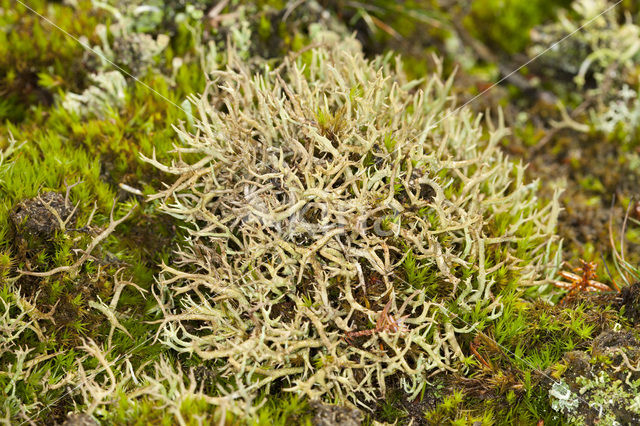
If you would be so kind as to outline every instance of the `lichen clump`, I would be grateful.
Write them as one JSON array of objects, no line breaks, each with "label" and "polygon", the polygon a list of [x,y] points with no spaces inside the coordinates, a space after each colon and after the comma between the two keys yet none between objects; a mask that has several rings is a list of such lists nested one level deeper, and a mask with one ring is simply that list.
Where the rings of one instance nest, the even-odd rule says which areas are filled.
[{"label": "lichen clump", "polygon": [[[161,170],[178,176],[173,185],[155,195],[166,212],[188,223],[190,237],[177,252],[178,262],[163,267],[156,296],[165,315],[157,336],[175,350],[218,362],[221,373],[231,384],[229,397],[253,397],[274,384],[316,398],[347,399],[364,405],[385,392],[389,376],[395,376],[407,393],[417,397],[433,370],[455,370],[464,356],[458,341],[460,335],[501,314],[500,290],[544,282],[541,272],[553,233],[558,207],[556,200],[544,206],[535,198],[536,183],[523,184],[523,166],[507,160],[496,145],[507,132],[502,125],[485,134],[470,110],[454,108],[449,81],[443,82],[437,74],[425,82],[408,82],[392,57],[367,61],[351,41],[331,48],[319,47],[285,60],[280,67],[254,75],[231,54],[227,70],[214,73],[216,79],[201,97],[192,99],[200,115],[191,129],[179,129],[178,160],[169,166],[145,157]],[[389,312],[397,326],[348,340],[348,331],[372,329],[390,299]]]}]

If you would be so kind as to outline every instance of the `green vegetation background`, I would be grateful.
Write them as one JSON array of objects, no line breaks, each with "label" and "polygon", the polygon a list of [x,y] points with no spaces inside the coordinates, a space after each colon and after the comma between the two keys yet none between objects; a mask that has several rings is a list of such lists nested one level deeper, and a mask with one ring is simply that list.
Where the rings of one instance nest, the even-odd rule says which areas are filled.
[{"label": "green vegetation background", "polygon": [[[154,321],[162,317],[151,291],[161,263],[171,261],[172,251],[185,234],[178,221],[158,212],[156,204],[144,198],[169,182],[167,176],[139,159],[140,153],[167,161],[176,137],[172,125],[191,118],[179,107],[190,93],[201,93],[206,85],[200,62],[202,46],[216,46],[218,65],[224,65],[227,39],[244,40],[234,29],[205,18],[216,2],[149,1],[163,13],[147,28],[140,22],[128,22],[130,32],[170,36],[165,49],[144,63],[115,61],[145,84],[127,78],[123,100],[97,109],[71,112],[61,104],[66,93],[81,93],[93,85],[92,74],[111,69],[77,42],[12,0],[0,0],[0,149],[8,150],[13,140],[20,147],[0,163],[0,319],[28,317],[39,326],[1,335],[33,359],[43,358],[26,369],[20,351],[0,351],[0,411],[9,422],[63,423],[68,412],[80,410],[68,388],[50,386],[66,377],[89,339],[103,346],[113,332],[113,350],[107,358],[114,363],[126,353],[135,371],[164,357],[181,368],[194,367],[204,392],[216,393],[215,363],[184,357],[153,342]],[[515,292],[505,300],[506,311],[498,321],[486,323],[464,347],[472,373],[438,375],[419,403],[408,403],[400,390],[394,390],[364,420],[421,424],[533,424],[542,419],[547,425],[583,421],[554,408],[547,375],[558,379],[573,366],[565,355],[579,350],[592,355],[595,336],[625,330],[627,347],[637,345],[637,322],[615,297],[581,298],[571,303],[549,305],[560,300],[562,291],[547,297],[545,302]],[[575,263],[578,258],[599,262],[598,280],[610,283],[601,255],[619,283],[624,284],[611,249],[607,222],[611,213],[617,228],[640,180],[632,155],[638,151],[638,137],[620,128],[613,133],[552,131],[548,123],[562,117],[556,103],[540,101],[549,93],[573,109],[580,105],[572,79],[558,74],[535,86],[508,80],[471,105],[475,109],[503,107],[514,132],[504,145],[505,152],[531,162],[530,177],[549,176],[549,182],[564,181],[567,187],[559,233],[565,238],[564,258]],[[555,20],[558,12],[571,6],[569,1],[484,0],[471,2],[395,1],[346,2],[325,0],[318,5],[348,32],[355,32],[368,56],[397,51],[412,78],[435,71],[431,53],[444,57],[445,75],[458,68],[454,91],[462,100],[470,99],[525,59],[532,29]],[[220,13],[239,14],[255,37],[245,41],[247,58],[259,56],[277,65],[283,56],[309,46],[309,28],[322,14],[284,1],[230,2]],[[177,412],[150,397],[132,398],[119,388],[111,405],[102,408],[101,419],[106,424],[174,424],[178,418],[189,424],[222,416],[218,409],[196,398],[180,401]],[[91,1],[55,2],[31,0],[26,4],[90,46],[103,45],[96,31],[99,23],[121,24],[107,8],[98,8]],[[38,235],[24,231],[11,219],[20,203],[51,191],[65,194],[68,188],[71,203],[78,206],[69,232]],[[283,394],[269,395],[257,419],[226,418],[227,423],[287,424],[311,422],[316,413],[305,400]],[[108,225],[111,208],[118,219],[136,205],[135,212],[106,239],[79,270],[38,277],[19,275],[17,270],[44,271],[74,264],[95,234]],[[112,303],[114,276],[136,283],[141,290],[126,286],[117,304],[118,320],[128,333],[116,328],[92,302]],[[631,404],[637,383],[626,390],[619,384],[614,419]],[[606,366],[619,361],[595,356],[590,362],[606,375],[603,384],[619,380]],[[615,13],[623,19],[625,12],[637,22],[638,12],[635,2],[624,0]],[[533,64],[518,74],[527,82],[541,78],[542,72]],[[629,243],[638,242],[638,229],[629,225],[624,238]],[[630,246],[626,259],[633,265],[639,254]],[[90,227],[83,228],[95,205],[97,210]],[[611,193],[617,193],[619,202],[611,209]],[[85,368],[94,368],[96,361],[88,356]],[[110,2],[123,10],[128,2]],[[130,192],[127,187],[138,188],[143,196]],[[22,309],[26,300],[36,309]],[[576,117],[589,125],[589,116]]]}]

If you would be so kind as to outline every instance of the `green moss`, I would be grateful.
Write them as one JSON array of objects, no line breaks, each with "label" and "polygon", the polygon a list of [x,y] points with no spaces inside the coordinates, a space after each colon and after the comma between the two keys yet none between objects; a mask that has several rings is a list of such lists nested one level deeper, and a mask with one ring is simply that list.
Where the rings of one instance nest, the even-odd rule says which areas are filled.
[{"label": "green moss", "polygon": [[[548,372],[558,367],[559,363],[568,352],[585,348],[598,333],[611,327],[621,320],[619,313],[610,308],[587,303],[570,306],[553,306],[540,302],[530,303],[522,300],[518,294],[503,293],[501,301],[503,305],[502,315],[497,320],[488,322],[469,314],[460,316],[467,323],[477,322],[476,337],[468,345],[474,348],[468,362],[476,367],[470,377],[461,378],[455,389],[469,389],[465,395],[453,393],[428,415],[436,419],[456,417],[458,413],[473,413],[481,416],[491,411],[494,421],[500,424],[519,424],[535,422],[543,418],[545,422],[558,422],[557,414],[551,407],[548,395],[550,377]],[[491,393],[493,398],[488,401],[482,396]],[[562,372],[557,369],[553,379],[560,377]],[[457,312],[453,304],[450,309]]]},{"label": "green moss", "polygon": [[[55,95],[61,91],[79,90],[85,86],[88,71],[83,61],[84,48],[75,41],[43,20],[23,6],[11,0],[1,0],[0,7],[4,12],[0,14],[0,122],[7,119],[17,122],[23,120],[30,107],[36,105],[51,105]],[[77,37],[85,37],[96,43],[94,28],[101,19],[100,15],[92,11],[91,2],[86,0],[78,1],[75,7],[39,0],[28,3],[36,12],[42,14],[62,29]]]},{"label": "green moss", "polygon": [[311,413],[307,400],[295,395],[280,395],[268,398],[266,404],[258,412],[254,420],[247,421],[252,426],[265,425],[285,426],[293,424],[308,426],[312,425],[311,418]]},{"label": "green moss", "polygon": [[471,12],[465,21],[465,25],[475,36],[491,45],[499,48],[510,54],[521,52],[529,42],[529,33],[532,28],[554,17],[559,8],[567,7],[571,2],[570,0],[555,1],[551,0],[534,0],[530,1],[510,0],[480,0],[471,3]]},{"label": "green moss", "polygon": [[444,397],[442,401],[433,409],[425,412],[425,418],[430,425],[439,425],[443,424],[458,425],[462,425],[475,424],[484,426],[494,424],[495,420],[493,413],[491,409],[483,410],[485,412],[477,411],[473,412],[464,406],[465,394],[461,391],[455,391]]},{"label": "green moss", "polygon": [[[39,334],[26,332],[12,340],[16,347],[31,348],[26,360],[35,363],[30,371],[14,372],[13,384],[6,383],[4,399],[14,405],[0,408],[3,417],[16,418],[18,406],[38,418],[54,418],[61,423],[74,405],[68,397],[62,399],[67,389],[46,390],[47,383],[56,384],[74,369],[83,355],[72,349],[88,339],[95,340],[101,345],[113,344],[135,368],[158,359],[162,349],[148,341],[155,327],[143,321],[154,318],[155,300],[130,287],[124,289],[113,311],[126,331],[114,328],[106,316],[114,289],[114,278],[129,279],[148,292],[161,262],[167,261],[172,242],[181,235],[178,224],[167,217],[159,218],[152,202],[137,212],[92,252],[92,257],[75,272],[63,272],[46,277],[17,276],[17,269],[41,272],[73,264],[82,254],[91,241],[109,222],[108,213],[115,201],[115,217],[121,217],[134,204],[132,196],[118,186],[123,183],[140,190],[155,186],[154,175],[137,157],[142,150],[150,156],[154,149],[161,158],[171,148],[175,136],[170,124],[184,118],[184,113],[143,87],[132,84],[127,87],[125,102],[118,108],[108,107],[106,116],[100,118],[83,110],[83,119],[64,109],[61,102],[40,103],[27,96],[10,108],[22,122],[18,125],[6,121],[0,128],[1,133],[25,142],[4,165],[0,160],[0,254],[0,283],[12,282],[4,291],[20,289],[20,296],[11,296],[6,302],[12,313],[24,302],[50,317],[36,317],[34,328]],[[0,15],[15,33],[5,37],[23,37],[24,41],[9,40],[0,49],[11,47],[14,51],[2,56],[0,66],[20,68],[23,63],[46,70],[49,74],[38,75],[40,84],[62,101],[66,91],[80,91],[86,82],[76,68],[88,65],[80,62],[84,49],[55,30],[42,34],[39,23],[19,6],[2,4],[10,13]],[[10,213],[18,203],[48,191],[65,192],[65,185],[82,181],[70,191],[70,203],[78,204],[76,229],[48,237],[21,233],[11,222]],[[203,90],[205,78],[196,63],[186,61],[175,76],[179,85],[162,75],[149,75],[144,83],[179,104],[188,93]],[[50,18],[75,35],[85,35],[94,43],[93,27],[96,19],[84,2],[78,10],[52,3],[46,10]],[[4,352],[0,359],[0,380],[17,359]],[[82,230],[95,204],[97,211],[89,227]],[[24,37],[26,24],[34,26],[34,38]],[[96,368],[95,358],[87,357],[84,369]],[[172,425],[175,418],[166,415],[164,422]],[[46,383],[42,378],[47,371],[53,372]],[[47,358],[63,349],[66,355]],[[197,406],[186,401],[184,411]],[[43,404],[44,410],[36,409],[35,401]],[[0,149],[6,149],[5,140],[0,139]],[[36,1],[36,8],[44,13],[42,5]],[[184,54],[189,51],[182,46],[179,51]],[[16,73],[10,70],[5,73],[10,77]],[[104,311],[95,309],[103,303]],[[3,90],[14,90],[6,84]]]}]

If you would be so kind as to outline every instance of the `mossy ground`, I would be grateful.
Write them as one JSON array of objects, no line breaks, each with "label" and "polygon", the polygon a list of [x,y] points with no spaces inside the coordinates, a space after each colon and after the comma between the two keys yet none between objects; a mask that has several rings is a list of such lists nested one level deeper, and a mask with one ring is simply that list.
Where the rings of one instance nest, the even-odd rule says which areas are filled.
[{"label": "mossy ground", "polygon": [[[161,317],[151,292],[162,262],[171,263],[174,246],[187,235],[180,222],[157,211],[157,205],[143,198],[167,182],[167,176],[138,159],[140,153],[166,160],[176,138],[171,125],[191,118],[184,111],[129,79],[124,104],[102,116],[71,114],[56,101],[64,92],[80,93],[90,85],[89,75],[101,66],[81,46],[10,0],[1,2],[0,13],[0,149],[7,149],[11,139],[24,144],[0,164],[0,297],[0,316],[17,317],[21,296],[37,309],[28,312],[37,325],[15,335],[11,352],[0,345],[0,409],[10,422],[63,423],[69,412],[86,408],[69,388],[49,386],[65,378],[84,354],[79,348],[89,339],[105,347],[111,338],[110,362],[127,353],[134,372],[152,374],[144,368],[163,357],[182,368],[193,367],[198,384],[214,395],[219,381],[215,364],[185,357],[154,342],[155,321]],[[467,371],[434,376],[417,401],[408,401],[397,383],[364,419],[364,423],[480,424],[564,424],[580,416],[592,420],[594,414],[583,404],[578,415],[565,415],[552,408],[550,377],[566,380],[575,392],[582,385],[575,380],[577,352],[595,357],[587,381],[608,374],[602,383],[620,380],[609,368],[621,362],[612,351],[593,354],[594,338],[617,329],[638,336],[637,294],[628,286],[619,297],[615,292],[597,299],[584,297],[554,305],[514,290],[505,299],[504,315],[492,322],[458,310],[454,303],[447,307],[467,323],[481,322],[474,335],[462,341]],[[542,87],[525,84],[541,72],[533,64],[520,74],[525,80],[508,80],[471,105],[478,108],[502,106],[514,131],[503,150],[530,163],[529,177],[543,177],[550,195],[555,183],[565,181],[564,208],[557,231],[564,238],[563,258],[574,263],[580,258],[599,262],[598,280],[610,283],[607,268],[620,285],[624,284],[613,262],[608,221],[613,216],[616,250],[625,209],[637,192],[640,170],[635,161],[640,141],[624,133],[579,132],[569,129],[551,133],[549,122],[561,116],[553,102],[544,102],[549,92],[568,105],[577,106],[571,77],[555,75],[553,85]],[[478,1],[469,9],[426,1],[398,3],[383,1],[364,3],[325,1],[326,11],[357,33],[366,53],[400,52],[411,76],[420,77],[434,69],[429,52],[445,56],[445,70],[458,69],[453,91],[469,100],[521,59],[529,40],[528,29],[555,19],[555,8],[567,7],[568,2],[509,2],[508,13],[501,13],[504,2]],[[187,8],[182,2],[165,2],[163,20],[151,33],[171,35],[170,44],[139,79],[179,106],[188,94],[202,92],[205,85],[195,34],[221,48],[234,31],[193,13],[177,23],[173,17]],[[246,17],[255,36],[248,47],[247,57],[258,55],[277,65],[281,57],[309,44],[309,25],[318,20],[301,5],[289,12],[286,2],[232,2],[222,13],[238,12],[238,3],[250,6]],[[157,398],[132,398],[123,389],[100,415],[105,424],[172,424],[180,417],[188,424],[198,424],[200,419],[219,419],[220,413],[196,397],[182,401],[177,413],[161,406]],[[72,6],[59,2],[32,1],[27,4],[76,36],[85,36],[91,45],[100,45],[95,29],[108,13],[80,0]],[[20,206],[36,206],[46,215],[33,197],[54,192],[63,201],[69,188],[69,206],[79,205],[65,232],[53,226],[49,233],[12,220]],[[278,393],[270,396],[253,424],[303,424],[312,422],[320,410],[311,408],[309,401]],[[18,274],[18,270],[42,272],[74,264],[95,236],[108,225],[113,203],[116,219],[137,205],[135,212],[98,246],[77,270],[67,270],[45,277]],[[135,283],[142,291],[128,285],[122,292],[115,310],[126,334],[94,306],[112,303],[114,276]],[[638,230],[632,222],[625,230],[626,259],[636,265],[640,257]],[[624,1],[616,13],[629,12],[638,24],[637,5]],[[638,344],[630,338],[611,347],[622,347],[630,357]],[[34,361],[29,375],[20,376],[15,368],[23,361]],[[195,2],[196,10],[209,11],[213,2]],[[597,393],[599,384],[592,383],[584,399]],[[546,297],[559,302],[562,292],[547,292]],[[174,73],[171,63],[177,57],[184,62]],[[407,281],[416,275],[416,266],[408,266]],[[94,368],[97,362],[89,357],[84,362],[87,369]],[[227,414],[228,425],[245,421]],[[89,226],[85,226],[95,204],[97,210]],[[15,348],[32,351],[25,358]],[[625,417],[615,406],[614,415]]]}]

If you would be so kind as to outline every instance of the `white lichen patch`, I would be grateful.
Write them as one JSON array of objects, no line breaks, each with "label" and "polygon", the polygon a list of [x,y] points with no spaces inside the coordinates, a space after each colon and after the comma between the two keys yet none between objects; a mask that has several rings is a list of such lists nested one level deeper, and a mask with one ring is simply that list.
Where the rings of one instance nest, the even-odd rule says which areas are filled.
[{"label": "white lichen patch", "polygon": [[[338,44],[334,48],[318,47],[286,61],[279,68],[254,75],[231,53],[227,71],[215,72],[216,79],[202,97],[192,99],[199,116],[192,130],[178,129],[177,160],[168,166],[145,156],[146,161],[177,177],[173,184],[151,198],[160,200],[163,211],[188,223],[190,236],[176,253],[177,262],[163,266],[156,295],[164,314],[157,336],[168,347],[209,360],[221,360],[221,374],[239,390],[229,395],[253,395],[275,384],[313,398],[347,399],[363,405],[385,392],[389,376],[396,376],[408,394],[418,396],[433,370],[455,370],[464,357],[457,338],[477,326],[460,320],[459,313],[474,313],[475,318],[495,318],[501,314],[499,291],[507,285],[531,286],[544,281],[541,271],[553,234],[558,208],[556,200],[544,206],[535,198],[536,183],[524,183],[524,166],[507,160],[497,146],[508,131],[502,126],[484,134],[479,121],[468,109],[455,110],[449,82],[434,76],[424,83],[408,82],[390,58],[368,61]],[[392,303],[378,332],[370,331],[350,341],[348,332],[373,329],[389,299]]]},{"label": "white lichen patch", "polygon": [[556,381],[549,391],[549,395],[551,398],[551,405],[554,410],[566,414],[574,413],[580,402],[577,396],[572,392],[567,384],[563,381]]},{"label": "white lichen patch", "polygon": [[124,105],[127,86],[124,76],[118,71],[110,71],[93,74],[90,77],[93,84],[80,94],[70,92],[65,95],[62,105],[64,109],[80,116],[95,115],[101,117],[105,115],[109,110],[116,110]]}]

